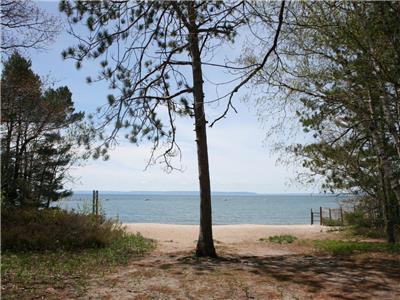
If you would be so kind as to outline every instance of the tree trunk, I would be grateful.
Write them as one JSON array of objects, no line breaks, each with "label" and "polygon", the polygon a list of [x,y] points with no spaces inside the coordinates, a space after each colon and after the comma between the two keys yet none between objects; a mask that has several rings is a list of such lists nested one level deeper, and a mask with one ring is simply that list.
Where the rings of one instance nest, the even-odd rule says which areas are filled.
[{"label": "tree trunk", "polygon": [[[370,90],[370,99],[369,108],[372,115],[378,117],[378,118],[374,120],[378,120],[382,128],[381,131],[382,141],[385,141],[385,126],[386,126],[388,133],[392,136],[394,144],[395,150],[396,148],[398,158],[400,158],[400,134],[396,126],[396,122],[398,125],[398,118],[396,121],[396,116],[393,116],[391,110],[390,106],[391,98],[390,100],[379,94],[374,96],[375,104],[373,104],[372,94]],[[392,189],[397,199],[397,205],[400,206],[400,178],[396,174],[398,171],[388,158],[386,161],[383,161],[389,185]],[[372,69],[379,70],[379,66],[377,66],[373,61]],[[373,86],[374,92],[379,91],[378,86]],[[385,87],[383,82],[381,82],[381,90],[384,91]],[[380,80],[376,77],[376,81]],[[396,86],[395,88],[396,92],[397,92]]]},{"label": "tree trunk", "polygon": [[382,193],[384,215],[386,236],[388,243],[396,243],[395,224],[394,222],[395,218],[394,213],[394,209],[392,205],[393,203],[388,186],[387,180],[385,178],[385,173],[383,168],[381,159],[379,159],[379,165],[380,181]]},{"label": "tree trunk", "polygon": [[[394,180],[392,165],[387,154],[387,142],[385,138],[385,129],[384,125],[378,116],[382,116],[382,107],[377,107],[376,104],[381,104],[375,100],[375,103],[370,95],[369,104],[369,110],[371,119],[373,124],[371,132],[373,143],[378,159],[382,188],[384,196],[385,225],[386,229],[387,239],[389,243],[395,243],[396,239],[395,229],[396,221],[396,214],[398,203],[396,203],[396,198],[400,203],[400,194],[397,187],[394,184]],[[391,197],[390,190],[392,190],[395,196]]]},{"label": "tree trunk", "polygon": [[216,257],[216,253],[213,241],[212,228],[211,190],[210,185],[208,154],[206,126],[204,103],[203,80],[202,74],[198,35],[198,29],[196,23],[196,15],[194,6],[195,2],[188,2],[188,9],[190,26],[189,31],[190,51],[192,58],[193,91],[194,101],[195,128],[196,136],[199,180],[200,188],[200,228],[198,241],[196,251],[196,255],[202,257]]},{"label": "tree trunk", "polygon": [[17,203],[18,193],[17,188],[18,190],[18,184],[20,165],[20,150],[21,134],[21,130],[22,122],[23,121],[19,120],[18,125],[18,132],[15,147],[15,157],[14,168],[12,178],[13,178],[11,190],[9,196],[11,200],[13,203]]},{"label": "tree trunk", "polygon": [[11,156],[11,147],[14,124],[12,120],[8,120],[7,129],[7,133],[6,138],[3,138],[2,143],[2,148],[4,143],[5,146],[1,155],[1,174],[2,178],[1,183],[1,188],[6,200],[13,205],[15,203],[10,200],[11,182],[10,184],[11,178],[12,165]]}]

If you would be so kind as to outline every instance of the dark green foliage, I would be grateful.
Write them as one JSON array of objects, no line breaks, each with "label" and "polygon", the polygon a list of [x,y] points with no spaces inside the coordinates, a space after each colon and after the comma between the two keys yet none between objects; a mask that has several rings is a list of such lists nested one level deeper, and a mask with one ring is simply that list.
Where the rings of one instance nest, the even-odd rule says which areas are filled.
[{"label": "dark green foliage", "polygon": [[1,214],[1,225],[2,229],[1,242],[1,247],[3,251],[32,251],[55,250],[66,250],[92,248],[96,248],[109,246],[116,240],[120,239],[125,234],[122,228],[116,221],[106,219],[102,216],[98,216],[82,213],[68,211],[57,209],[44,209],[40,210],[34,209],[3,208]]},{"label": "dark green foliage", "polygon": [[346,225],[348,225],[351,233],[355,235],[364,236],[374,238],[378,238],[385,237],[385,226],[383,218],[375,218],[367,213],[364,209],[358,209],[354,212],[349,212],[344,215]]},{"label": "dark green foliage", "polygon": [[4,64],[1,81],[2,89],[1,116],[1,129],[3,136],[1,143],[2,148],[1,157],[1,171],[2,205],[26,207],[49,207],[51,202],[70,195],[70,191],[64,189],[63,185],[69,168],[78,158],[75,139],[80,135],[78,125],[83,118],[84,113],[75,113],[71,93],[67,87],[45,89],[39,77],[31,69],[31,62],[15,52]]},{"label": "dark green foliage", "polygon": [[348,212],[344,215],[346,224],[353,226],[356,226],[368,228],[372,228],[383,227],[384,225],[381,219],[375,219],[370,216],[362,209],[356,209],[356,211],[354,212]]}]

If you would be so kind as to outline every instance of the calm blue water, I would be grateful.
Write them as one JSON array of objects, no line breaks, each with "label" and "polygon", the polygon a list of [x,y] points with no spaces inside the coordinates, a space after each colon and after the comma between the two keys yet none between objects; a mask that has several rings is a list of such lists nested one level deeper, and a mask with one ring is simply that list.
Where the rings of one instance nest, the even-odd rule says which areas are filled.
[{"label": "calm blue water", "polygon": [[[310,224],[310,209],[318,210],[320,206],[334,208],[339,206],[339,200],[344,199],[331,195],[251,195],[237,195],[227,194],[212,196],[213,218],[213,224]],[[110,217],[117,217],[124,223],[159,223],[182,224],[199,224],[199,197],[194,195],[148,194],[104,194],[100,192],[99,197],[103,211]],[[71,198],[59,202],[58,206],[69,209],[84,208],[91,209],[91,194],[74,194]]]}]

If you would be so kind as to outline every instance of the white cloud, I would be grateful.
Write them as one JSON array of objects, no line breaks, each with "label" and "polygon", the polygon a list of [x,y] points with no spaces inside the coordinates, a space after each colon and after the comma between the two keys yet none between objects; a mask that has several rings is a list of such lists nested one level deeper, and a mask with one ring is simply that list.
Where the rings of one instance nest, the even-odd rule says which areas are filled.
[{"label": "white cloud", "polygon": [[[231,112],[226,119],[222,120],[212,128],[208,130],[208,141],[212,190],[268,192],[273,193],[289,191],[294,192],[300,191],[298,186],[289,188],[284,184],[294,175],[283,166],[276,166],[275,162],[277,157],[269,154],[263,143],[265,132],[257,121],[256,117],[251,115],[248,107],[240,104],[237,100],[245,96],[243,89],[235,95],[235,105],[239,112],[237,115]],[[76,183],[70,185],[75,190],[89,190],[93,189],[126,191],[133,190],[198,190],[198,181],[195,138],[193,120],[186,120],[178,119],[177,124],[178,141],[183,151],[182,163],[185,169],[184,173],[176,172],[167,175],[159,166],[154,166],[143,172],[150,155],[150,146],[146,145],[137,146],[123,143],[113,151],[110,161],[89,161],[86,166],[76,168],[70,172],[72,176],[78,178]],[[59,81],[59,85],[66,85],[71,89],[77,109],[92,112],[98,106],[106,102],[106,96],[109,92],[107,83],[90,85],[85,85],[85,76],[95,74],[98,69],[97,62],[86,62],[83,69],[77,73],[71,61],[61,61],[60,56],[61,51],[74,44],[74,39],[64,32],[52,46],[52,51],[32,54],[34,70],[40,74],[52,74]],[[211,68],[203,68],[206,72],[205,81],[205,87],[206,101],[210,101],[224,94],[232,85],[225,86],[218,89],[208,81],[217,82],[226,81],[226,73],[216,71]],[[213,53],[223,60],[226,54],[232,56],[240,54],[239,42],[234,46],[219,49],[219,54]],[[217,117],[225,108],[226,102],[207,104],[207,111],[210,116]],[[43,2],[40,5],[51,13],[58,13],[57,3]]]},{"label": "white cloud", "polygon": [[[210,169],[212,187],[213,191],[247,191],[273,193],[299,191],[297,186],[295,191],[285,184],[292,175],[284,166],[277,166],[275,162],[277,157],[269,154],[267,149],[263,145],[264,132],[252,116],[245,113],[245,117],[235,116],[218,123],[212,128],[208,129],[208,138]],[[179,120],[177,124],[178,128],[178,138],[182,151],[182,164],[185,170],[184,172],[175,171],[167,174],[158,166],[153,166],[144,171],[151,151],[150,145],[142,145],[138,146],[124,143],[116,148],[112,153],[110,161],[91,161],[86,166],[77,168],[71,174],[80,178],[80,184],[73,185],[73,189],[84,190],[98,189],[103,190],[121,190],[125,191],[138,190],[198,190],[197,164],[195,138],[193,130],[192,120]]]}]

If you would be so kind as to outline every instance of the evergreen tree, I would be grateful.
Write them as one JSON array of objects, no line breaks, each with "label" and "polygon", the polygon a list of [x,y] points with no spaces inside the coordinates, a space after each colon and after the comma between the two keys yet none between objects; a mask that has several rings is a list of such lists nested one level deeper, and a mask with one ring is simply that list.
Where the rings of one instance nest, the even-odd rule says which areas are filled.
[{"label": "evergreen tree", "polygon": [[2,193],[5,204],[15,206],[49,206],[51,201],[55,201],[71,193],[63,188],[68,169],[77,158],[76,149],[72,149],[76,144],[68,132],[82,120],[84,113],[75,113],[70,91],[67,87],[45,90],[39,76],[32,71],[30,62],[15,52],[4,65],[1,81],[2,89],[1,118],[2,142],[1,163]]}]

